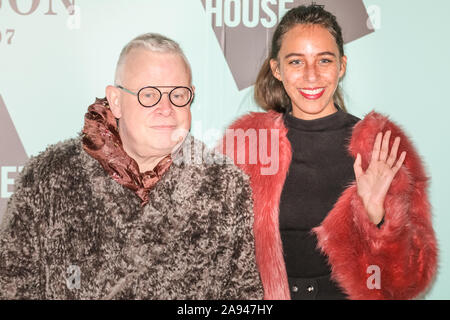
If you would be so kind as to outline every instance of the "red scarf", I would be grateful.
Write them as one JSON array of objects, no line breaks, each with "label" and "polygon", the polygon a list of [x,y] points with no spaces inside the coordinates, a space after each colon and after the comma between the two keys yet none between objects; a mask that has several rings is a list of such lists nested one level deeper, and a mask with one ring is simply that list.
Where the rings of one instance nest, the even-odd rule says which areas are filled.
[{"label": "red scarf", "polygon": [[135,192],[138,197],[142,200],[142,207],[149,202],[149,192],[161,178],[169,168],[172,162],[171,154],[160,161],[154,169],[141,173],[137,162],[128,155],[123,148],[122,142],[118,130],[116,120],[110,109],[106,98],[100,99],[97,98],[95,103],[88,107],[88,111],[85,115],[85,121],[82,141],[84,150],[91,156],[98,161],[110,176],[116,181],[125,187]]}]

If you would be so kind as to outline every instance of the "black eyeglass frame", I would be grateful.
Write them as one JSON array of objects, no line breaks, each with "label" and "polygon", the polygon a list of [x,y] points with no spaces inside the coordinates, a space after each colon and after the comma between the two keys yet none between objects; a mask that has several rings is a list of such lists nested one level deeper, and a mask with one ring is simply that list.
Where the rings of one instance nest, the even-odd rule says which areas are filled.
[{"label": "black eyeglass frame", "polygon": [[[193,92],[191,88],[183,86],[147,86],[142,88],[136,93],[124,87],[119,85],[114,86],[118,88],[137,97],[138,101],[141,105],[142,106],[146,108],[150,108],[155,106],[161,101],[163,94],[168,94],[169,99],[172,104],[177,107],[184,107],[190,103],[191,101],[192,103],[193,96]],[[139,96],[141,91],[149,88],[156,89],[160,94],[160,96],[157,102],[150,106],[147,106],[143,104],[140,100]],[[171,93],[178,88],[184,88],[189,90],[190,96],[186,104],[182,105],[179,105],[173,102],[171,98]],[[162,92],[157,88],[174,88],[169,92]]]}]

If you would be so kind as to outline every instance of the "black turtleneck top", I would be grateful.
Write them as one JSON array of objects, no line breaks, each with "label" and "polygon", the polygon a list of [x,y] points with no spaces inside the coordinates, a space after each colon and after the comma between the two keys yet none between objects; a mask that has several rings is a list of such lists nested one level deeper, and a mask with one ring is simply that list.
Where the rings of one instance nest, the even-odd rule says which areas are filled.
[{"label": "black turtleneck top", "polygon": [[[334,205],[341,194],[355,178],[353,168],[353,160],[347,150],[353,127],[360,119],[343,111],[337,105],[338,111],[322,118],[311,120],[304,120],[296,118],[287,111],[284,115],[284,123],[288,130],[287,137],[292,147],[292,159],[281,196],[279,222],[287,273],[289,278],[313,278],[330,276],[331,271],[326,258],[317,248],[317,239],[311,229],[321,224]],[[293,300],[296,294],[291,293]],[[340,295],[338,288],[336,294]]]}]

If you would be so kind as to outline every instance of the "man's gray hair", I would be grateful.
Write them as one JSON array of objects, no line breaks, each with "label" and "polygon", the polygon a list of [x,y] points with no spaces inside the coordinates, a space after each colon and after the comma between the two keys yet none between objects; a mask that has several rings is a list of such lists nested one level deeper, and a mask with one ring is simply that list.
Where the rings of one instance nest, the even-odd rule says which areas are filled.
[{"label": "man's gray hair", "polygon": [[184,61],[189,72],[189,76],[190,82],[192,78],[192,74],[190,65],[188,61],[181,48],[177,42],[164,36],[160,34],[154,33],[147,33],[139,36],[130,41],[122,50],[117,64],[115,76],[115,84],[117,85],[121,84],[121,80],[123,69],[127,56],[131,50],[139,48],[145,49],[153,52],[168,53],[178,54]]}]

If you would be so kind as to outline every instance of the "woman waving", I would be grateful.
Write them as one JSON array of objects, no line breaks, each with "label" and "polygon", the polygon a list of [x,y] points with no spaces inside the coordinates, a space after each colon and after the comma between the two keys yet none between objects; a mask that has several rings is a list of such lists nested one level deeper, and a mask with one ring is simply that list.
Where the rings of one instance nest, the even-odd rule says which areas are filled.
[{"label": "woman waving", "polygon": [[[436,271],[437,259],[437,244],[432,226],[427,191],[428,180],[421,161],[410,141],[398,126],[379,113],[371,112],[362,120],[346,112],[339,85],[347,66],[341,29],[333,15],[316,4],[292,9],[283,17],[273,35],[271,51],[260,72],[255,87],[255,99],[267,112],[249,113],[232,124],[219,147],[249,175],[253,193],[255,222],[256,259],[267,299],[408,299],[416,297],[428,287]],[[264,173],[265,161],[235,161],[247,157],[249,150],[259,150],[259,154],[278,153],[278,170],[272,174]],[[252,129],[268,135],[257,134],[255,139],[236,139],[237,130],[245,132]]]}]

